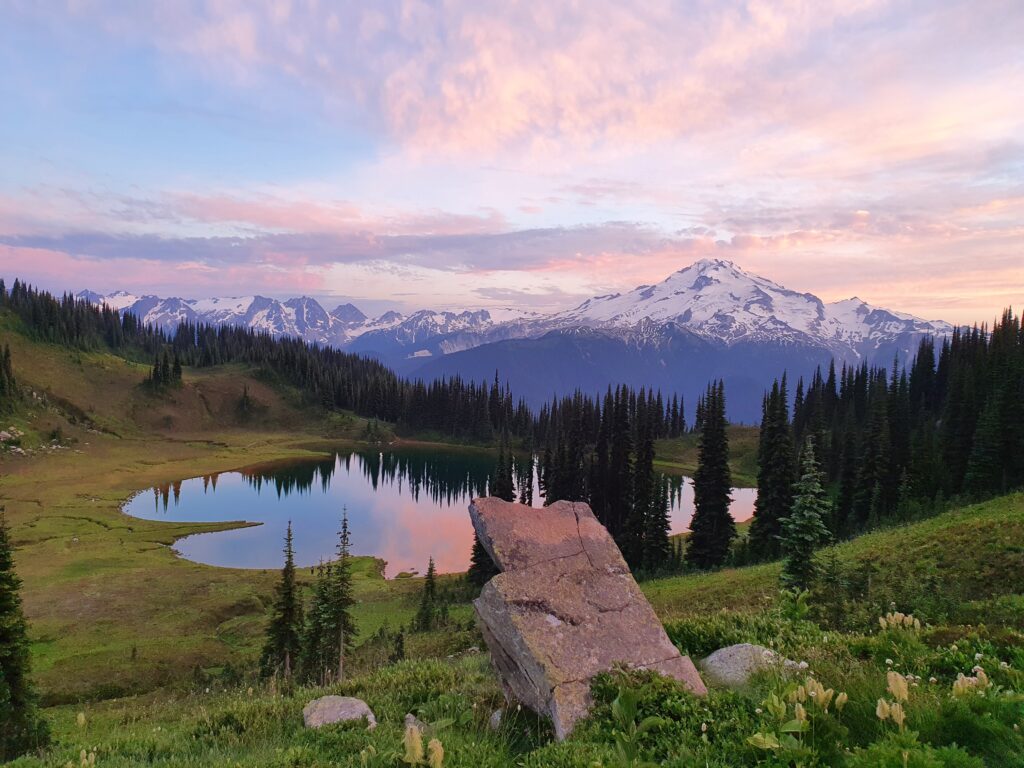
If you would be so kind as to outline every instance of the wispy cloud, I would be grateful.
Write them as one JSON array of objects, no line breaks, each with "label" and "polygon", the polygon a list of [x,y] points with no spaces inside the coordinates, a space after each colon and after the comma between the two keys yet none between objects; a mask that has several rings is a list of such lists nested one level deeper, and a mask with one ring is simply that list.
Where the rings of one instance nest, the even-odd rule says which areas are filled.
[{"label": "wispy cloud", "polygon": [[724,254],[794,287],[836,297],[850,294],[956,321],[987,315],[1024,293],[1020,245],[1024,219],[1024,105],[1024,11],[1017,1],[744,0],[626,4],[609,0],[536,4],[406,0],[315,2],[216,0],[125,4],[88,0],[58,6],[17,1],[7,4],[0,62],[10,74],[7,105],[19,118],[0,127],[0,158],[9,174],[0,184],[0,269],[69,279],[85,265],[106,280],[152,279],[153,264],[183,290],[199,281],[343,292],[349,282],[367,295],[432,305],[466,299],[552,303],[657,279],[696,257]]}]

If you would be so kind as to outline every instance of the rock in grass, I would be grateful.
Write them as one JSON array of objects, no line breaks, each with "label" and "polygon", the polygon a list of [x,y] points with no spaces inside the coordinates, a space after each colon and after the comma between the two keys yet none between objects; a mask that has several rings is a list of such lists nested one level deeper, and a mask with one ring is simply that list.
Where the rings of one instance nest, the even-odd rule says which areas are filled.
[{"label": "rock in grass", "polygon": [[784,658],[766,647],[748,643],[742,643],[718,649],[699,663],[705,678],[712,684],[733,689],[742,688],[749,684],[750,678],[757,672],[775,666],[788,670],[797,671],[803,668],[800,664]]},{"label": "rock in grass", "polygon": [[707,692],[695,667],[669,640],[662,625],[633,578],[616,544],[585,503],[557,502],[540,510],[491,497],[473,500],[469,511],[477,536],[501,572],[489,581],[474,604],[481,628],[508,697],[513,698],[553,722],[556,738],[563,740],[590,710],[590,678],[617,667],[652,670],[679,680],[697,695]]},{"label": "rock in grass", "polygon": [[497,732],[501,727],[503,716],[503,709],[496,709],[491,714],[488,721],[488,725],[491,731]]},{"label": "rock in grass", "polygon": [[312,700],[303,708],[303,715],[304,723],[307,728],[317,728],[326,725],[342,722],[365,719],[369,729],[375,728],[377,724],[374,713],[364,701],[358,698],[331,695]]},{"label": "rock in grass", "polygon": [[429,726],[412,713],[407,713],[405,716],[404,723],[405,729],[412,727],[414,727],[422,733],[426,734],[428,732]]}]

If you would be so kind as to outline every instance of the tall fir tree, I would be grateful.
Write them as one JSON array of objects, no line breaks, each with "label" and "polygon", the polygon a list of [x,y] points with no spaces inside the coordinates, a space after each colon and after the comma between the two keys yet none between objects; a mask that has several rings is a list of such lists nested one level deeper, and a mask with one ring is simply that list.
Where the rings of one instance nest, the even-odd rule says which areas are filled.
[{"label": "tall fir tree", "polygon": [[14,570],[13,547],[3,508],[0,508],[0,763],[46,744],[49,730],[37,711],[37,696],[29,678],[30,668],[30,655],[26,621],[23,614],[20,592],[21,582]]},{"label": "tall fir tree", "polygon": [[725,563],[728,557],[731,543],[736,534],[735,522],[729,512],[731,483],[728,440],[726,428],[724,383],[720,381],[709,386],[703,400],[702,417],[698,453],[698,466],[693,478],[695,511],[691,523],[686,558],[691,565],[703,569],[719,567]]},{"label": "tall fir tree", "polygon": [[281,578],[276,588],[275,599],[271,621],[268,629],[261,664],[265,674],[281,674],[286,680],[290,679],[299,662],[301,647],[301,634],[303,622],[301,597],[296,583],[292,526],[289,520],[287,527],[284,550],[285,560],[281,573]]},{"label": "tall fir tree", "polygon": [[506,434],[501,441],[497,460],[493,475],[493,483],[491,491],[491,495],[509,502],[515,502],[514,471],[513,467],[514,459],[510,446],[507,445],[508,438]]},{"label": "tall fir tree", "polygon": [[676,568],[673,558],[669,535],[670,529],[670,506],[668,482],[666,478],[661,478],[657,485],[657,490],[651,500],[651,504],[645,519],[645,530],[643,544],[643,557],[642,564],[645,571],[652,573]]},{"label": "tall fir tree", "polygon": [[781,579],[784,586],[791,589],[804,590],[811,588],[816,572],[815,551],[830,540],[831,535],[826,522],[832,516],[832,506],[827,493],[822,485],[822,478],[815,454],[813,441],[807,441],[801,460],[801,477],[795,487],[795,496],[791,513],[782,522],[780,538],[781,552],[784,558]]},{"label": "tall fir tree", "polygon": [[[633,468],[633,498],[624,529],[621,536],[623,554],[631,568],[635,569],[644,567],[648,549],[645,543],[648,525],[648,518],[653,514],[658,502],[657,495],[657,480],[654,470],[654,442],[651,415],[640,399],[636,419],[636,456]],[[655,553],[653,548],[649,554]]]},{"label": "tall fir tree", "polygon": [[749,545],[751,555],[756,559],[771,559],[778,556],[781,526],[792,505],[794,476],[793,445],[787,397],[786,380],[784,375],[781,382],[776,381],[765,401],[759,441],[757,492],[753,517],[749,530]]}]

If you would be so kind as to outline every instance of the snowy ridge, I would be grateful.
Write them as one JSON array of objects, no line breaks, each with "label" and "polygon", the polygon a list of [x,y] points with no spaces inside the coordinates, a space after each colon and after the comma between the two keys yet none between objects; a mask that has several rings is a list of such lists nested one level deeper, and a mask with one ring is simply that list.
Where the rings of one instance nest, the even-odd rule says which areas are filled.
[{"label": "snowy ridge", "polygon": [[553,331],[564,333],[589,329],[622,339],[632,346],[656,348],[675,332],[687,332],[715,345],[765,344],[797,346],[825,350],[844,361],[874,360],[876,356],[910,355],[923,335],[942,337],[952,332],[952,325],[874,307],[856,298],[826,304],[812,294],[792,291],[770,280],[745,272],[727,260],[704,259],[674,273],[659,284],[640,286],[629,292],[591,298],[574,308],[546,316],[511,306],[497,309],[469,309],[459,312],[422,310],[406,315],[392,311],[370,319],[352,304],[341,304],[329,312],[310,296],[281,300],[258,296],[191,299],[138,296],[121,291],[105,296],[83,290],[78,297],[135,314],[145,322],[171,330],[181,321],[239,325],[279,336],[294,336],[307,341],[373,355],[395,365],[452,354],[496,341],[538,338]]}]

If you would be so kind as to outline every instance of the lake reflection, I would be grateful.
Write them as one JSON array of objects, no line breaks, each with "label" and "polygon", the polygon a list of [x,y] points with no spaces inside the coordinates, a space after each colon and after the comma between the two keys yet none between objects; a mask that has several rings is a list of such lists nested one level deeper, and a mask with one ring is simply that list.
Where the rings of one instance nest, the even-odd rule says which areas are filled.
[{"label": "lake reflection", "polygon": [[[391,577],[402,571],[424,571],[432,554],[440,572],[462,572],[468,565],[473,533],[466,507],[472,497],[485,495],[494,457],[482,452],[446,452],[417,449],[402,449],[383,452],[348,452],[322,460],[279,463],[190,479],[137,494],[125,507],[127,514],[146,519],[198,522],[245,521],[262,523],[252,527],[185,537],[174,546],[186,559],[210,565],[245,568],[279,568],[283,561],[282,544],[287,522],[292,521],[297,564],[308,566],[333,557],[342,509],[348,509],[354,554],[377,556],[387,561],[386,576]],[[687,530],[693,509],[693,488],[687,477],[669,476],[673,533]],[[740,522],[752,516],[756,489],[733,489],[732,515]],[[517,487],[529,482],[533,488],[533,505],[543,505],[530,462],[524,460],[516,469]]]}]

